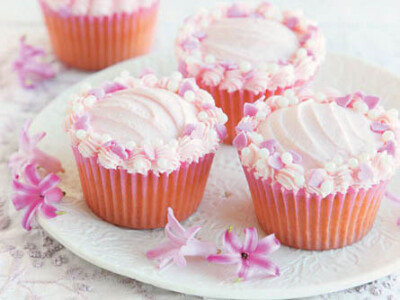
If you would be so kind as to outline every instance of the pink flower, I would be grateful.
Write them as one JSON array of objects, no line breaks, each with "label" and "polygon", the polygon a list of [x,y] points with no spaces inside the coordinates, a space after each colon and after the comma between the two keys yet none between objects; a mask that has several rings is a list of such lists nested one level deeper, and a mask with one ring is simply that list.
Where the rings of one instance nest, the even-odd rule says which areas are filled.
[{"label": "pink flower", "polygon": [[253,271],[257,269],[262,271],[266,275],[279,276],[279,268],[268,259],[268,255],[277,250],[280,246],[279,241],[275,238],[274,233],[258,241],[258,236],[256,228],[244,228],[245,239],[243,244],[233,232],[231,226],[225,233],[223,237],[223,247],[226,253],[208,256],[208,261],[223,264],[234,264],[238,265],[236,274],[241,281],[249,278],[255,273]]},{"label": "pink flower", "polygon": [[25,38],[24,36],[20,38],[20,48],[19,52],[18,57],[13,64],[14,70],[17,70],[19,80],[22,87],[29,89],[35,88],[38,83],[44,80],[52,78],[56,75],[51,64],[44,62],[42,58],[46,55],[45,51],[42,49],[34,47],[25,43]]},{"label": "pink flower", "polygon": [[199,226],[195,226],[188,229],[183,228],[181,224],[177,221],[171,208],[168,208],[168,222],[165,228],[165,232],[170,241],[162,243],[155,248],[146,253],[147,258],[158,261],[160,269],[172,262],[179,266],[183,267],[186,266],[186,261],[185,256],[199,256],[206,257],[217,252],[216,246],[208,242],[202,242],[195,238],[196,233],[202,228]]},{"label": "pink flower", "polygon": [[20,134],[19,141],[19,150],[10,157],[9,166],[11,168],[13,175],[22,173],[26,165],[31,164],[36,164],[43,168],[49,173],[55,173],[63,171],[61,164],[59,160],[43,152],[37,148],[37,144],[45,137],[46,133],[42,132],[32,136],[30,136],[28,132],[30,127],[31,122],[28,120],[25,124]]},{"label": "pink flower", "polygon": [[22,225],[26,230],[30,230],[32,219],[39,209],[48,218],[53,218],[62,213],[56,210],[56,208],[51,204],[60,202],[64,195],[60,188],[56,187],[60,183],[60,178],[53,174],[50,174],[43,178],[41,178],[37,170],[37,166],[33,164],[28,164],[24,170],[22,178],[16,175],[11,184],[15,192],[12,198],[12,202],[17,210],[25,209],[25,214],[23,218]]}]

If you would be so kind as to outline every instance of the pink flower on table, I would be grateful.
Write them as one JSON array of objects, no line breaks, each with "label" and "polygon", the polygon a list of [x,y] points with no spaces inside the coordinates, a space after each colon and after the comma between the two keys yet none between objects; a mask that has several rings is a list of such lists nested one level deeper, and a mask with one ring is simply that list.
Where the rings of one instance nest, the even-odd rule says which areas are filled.
[{"label": "pink flower on table", "polygon": [[280,244],[273,234],[270,235],[258,241],[258,236],[256,228],[244,228],[245,238],[244,243],[241,242],[232,230],[230,226],[223,236],[223,248],[225,253],[208,256],[208,261],[223,264],[236,264],[238,267],[236,273],[239,280],[249,279],[254,273],[253,271],[257,269],[262,271],[266,275],[279,276],[279,268],[274,263],[269,260],[268,256],[279,248]]},{"label": "pink flower on table", "polygon": [[25,124],[20,134],[19,141],[19,150],[10,157],[9,163],[9,167],[11,168],[13,175],[22,173],[26,165],[31,164],[36,164],[47,171],[49,173],[55,173],[63,171],[60,161],[54,157],[47,154],[37,148],[37,144],[45,137],[46,133],[43,132],[30,136],[28,132],[31,124],[32,123],[28,120]]},{"label": "pink flower on table", "polygon": [[212,243],[206,242],[202,242],[195,238],[196,233],[202,228],[200,226],[196,226],[186,229],[179,223],[175,217],[172,209],[168,207],[168,222],[165,228],[165,232],[169,240],[166,242],[162,243],[155,248],[146,253],[147,258],[158,261],[159,263],[158,267],[162,269],[170,263],[174,263],[179,266],[183,267],[186,266],[186,261],[185,256],[200,256],[205,257],[217,253],[217,249]]},{"label": "pink flower on table", "polygon": [[19,80],[22,87],[29,89],[35,88],[38,83],[44,80],[52,78],[56,75],[52,65],[44,61],[43,59],[46,55],[46,53],[43,49],[34,47],[25,43],[25,38],[24,36],[20,38],[20,47],[18,57],[13,64],[14,70],[17,71]]},{"label": "pink flower on table", "polygon": [[57,187],[60,181],[59,177],[52,173],[43,178],[41,178],[37,169],[37,166],[33,164],[28,164],[25,168],[22,176],[15,176],[12,182],[12,187],[15,192],[12,197],[12,201],[17,211],[19,210],[25,209],[25,213],[23,218],[22,225],[26,230],[30,230],[33,217],[34,217],[39,209],[47,218],[53,218],[61,214],[52,204],[60,202],[64,195],[61,189]]}]

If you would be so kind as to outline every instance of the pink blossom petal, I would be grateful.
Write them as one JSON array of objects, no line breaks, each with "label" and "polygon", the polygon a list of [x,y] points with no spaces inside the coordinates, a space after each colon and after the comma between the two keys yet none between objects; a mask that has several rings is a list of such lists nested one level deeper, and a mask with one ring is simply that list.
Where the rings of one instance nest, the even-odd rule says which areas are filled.
[{"label": "pink blossom petal", "polygon": [[379,103],[380,102],[380,98],[375,96],[368,95],[363,97],[363,100],[367,105],[369,109],[370,110],[374,109]]},{"label": "pink blossom petal", "polygon": [[44,216],[48,218],[53,218],[57,216],[57,210],[56,208],[52,206],[47,204],[43,204],[41,207],[41,210]]},{"label": "pink blossom petal", "polygon": [[232,143],[239,151],[248,145],[248,140],[247,136],[244,132],[240,132],[234,139]]},{"label": "pink blossom petal", "polygon": [[37,148],[35,148],[32,153],[33,153],[33,158],[31,163],[37,163],[40,167],[44,169],[49,173],[55,173],[62,172],[64,171],[62,167],[61,163],[58,159],[43,152]]},{"label": "pink blossom petal", "polygon": [[352,96],[349,94],[341,97],[339,97],[335,98],[335,101],[337,104],[338,105],[346,108],[347,107],[349,106],[352,100]]},{"label": "pink blossom petal", "polygon": [[59,203],[62,199],[64,196],[64,194],[60,188],[56,187],[52,189],[51,189],[44,193],[44,199],[45,203]]},{"label": "pink blossom petal", "polygon": [[242,279],[247,279],[249,277],[250,271],[250,265],[248,261],[242,261],[242,262],[239,266],[237,272],[237,276]]},{"label": "pink blossom petal", "polygon": [[386,151],[387,153],[388,154],[394,156],[396,152],[396,146],[394,142],[392,141],[387,141],[385,145],[378,149],[378,152],[382,152]]},{"label": "pink blossom petal", "polygon": [[322,169],[314,169],[312,172],[310,177],[308,181],[308,185],[309,185],[312,187],[316,187],[316,188],[320,187],[320,186],[326,177],[327,175],[326,171]]},{"label": "pink blossom petal", "polygon": [[389,129],[390,128],[388,124],[374,121],[373,123],[372,121],[370,128],[373,132],[380,133],[381,133]]},{"label": "pink blossom petal", "polygon": [[191,37],[189,37],[189,38],[185,40],[181,43],[181,47],[185,50],[194,50],[198,48],[199,48],[200,45],[199,40]]},{"label": "pink blossom petal", "polygon": [[184,256],[198,256],[207,257],[210,255],[216,254],[217,253],[217,249],[215,245],[213,243],[209,242],[202,242],[195,239],[194,239],[189,242],[188,244],[183,247],[181,251]]},{"label": "pink blossom petal", "polygon": [[277,170],[279,170],[283,168],[284,167],[284,163],[283,163],[279,153],[274,153],[268,157],[268,165],[273,168]]},{"label": "pink blossom petal", "polygon": [[98,99],[103,99],[106,93],[104,89],[102,88],[93,88],[95,89],[91,89],[88,93],[89,95],[93,95],[94,96]]},{"label": "pink blossom petal", "polygon": [[197,32],[192,35],[199,40],[202,40],[207,37],[207,34],[204,32]]},{"label": "pink blossom petal", "polygon": [[267,275],[279,276],[280,274],[280,272],[278,266],[277,266],[268,259],[265,257],[254,255],[249,258],[250,263],[259,267],[263,269],[263,271],[266,271]]},{"label": "pink blossom petal", "polygon": [[400,226],[400,218],[398,218],[397,222],[397,226]]},{"label": "pink blossom petal", "polygon": [[302,161],[302,156],[296,152],[291,150],[287,151],[292,155],[293,161],[293,163],[300,164]]},{"label": "pink blossom petal", "polygon": [[185,267],[187,263],[186,264],[186,260],[184,256],[178,252],[174,255],[174,256],[173,260],[175,264],[179,266],[180,267]]},{"label": "pink blossom petal", "polygon": [[254,122],[250,121],[246,122],[241,122],[237,125],[236,130],[236,131],[241,132],[246,132],[253,131],[255,127],[255,126]]},{"label": "pink blossom petal", "polygon": [[385,197],[386,197],[390,200],[394,202],[400,203],[400,197],[388,191],[385,192]]},{"label": "pink blossom petal", "polygon": [[166,259],[168,257],[172,258],[173,255],[170,253],[177,251],[176,244],[171,241],[167,241],[167,242],[160,244],[156,247],[146,252],[146,254],[147,258],[151,259],[162,260]]},{"label": "pink blossom petal", "polygon": [[18,194],[25,194],[29,195],[30,194],[34,194],[38,192],[38,188],[26,184],[21,182],[16,179],[15,178],[12,182],[12,187],[17,193]]},{"label": "pink blossom petal", "polygon": [[43,192],[45,192],[56,187],[60,182],[61,181],[59,177],[57,175],[50,173],[40,182],[39,187]]},{"label": "pink blossom petal", "polygon": [[287,27],[288,27],[293,30],[297,25],[299,23],[299,19],[296,17],[291,17],[286,20],[286,23]]},{"label": "pink blossom petal", "polygon": [[257,229],[253,227],[251,228],[246,228],[244,229],[245,237],[243,248],[243,250],[241,251],[248,252],[252,252],[256,249],[258,242],[258,236]]},{"label": "pink blossom petal", "polygon": [[357,178],[362,182],[369,180],[373,178],[373,172],[372,170],[367,164],[363,163],[361,165],[360,163],[359,169],[357,174]]},{"label": "pink blossom petal", "polygon": [[36,213],[38,208],[38,207],[35,202],[34,204],[33,204],[29,206],[24,214],[23,218],[22,223],[23,228],[29,231],[30,229],[31,231],[31,226],[32,220]]},{"label": "pink blossom petal", "polygon": [[229,9],[227,11],[227,17],[230,18],[239,18],[244,17],[246,16],[245,12],[243,12],[239,5],[236,3],[229,7]]},{"label": "pink blossom petal", "polygon": [[44,50],[39,48],[34,47],[25,43],[25,37],[20,37],[20,47],[18,57],[13,64],[13,69],[17,72],[18,78],[22,87],[30,89],[35,87],[41,82],[45,80],[53,78],[55,75],[55,73],[52,65],[44,61],[43,58],[46,54]]},{"label": "pink blossom petal", "polygon": [[257,247],[254,252],[256,254],[264,255],[268,255],[273,252],[279,249],[280,245],[280,243],[278,239],[276,238],[274,234],[271,234],[266,237],[260,240],[258,243]]},{"label": "pink blossom petal", "polygon": [[26,166],[25,173],[25,178],[30,185],[37,185],[41,182],[41,178],[37,170],[37,166],[33,164],[28,164],[30,165]]},{"label": "pink blossom petal", "polygon": [[255,116],[257,114],[258,110],[256,106],[252,103],[245,103],[244,106],[244,116]]},{"label": "pink blossom petal", "polygon": [[185,62],[186,61],[181,60],[183,61],[179,61],[178,67],[178,71],[185,77],[187,77],[188,76],[187,65]]},{"label": "pink blossom petal", "polygon": [[86,130],[88,129],[88,125],[90,118],[91,117],[87,114],[85,114],[78,118],[74,125],[76,130],[83,129],[81,130]]},{"label": "pink blossom petal", "polygon": [[233,231],[232,228],[228,228],[230,229],[226,230],[223,239],[223,247],[229,252],[240,252],[243,246],[242,244],[236,235]]},{"label": "pink blossom petal", "polygon": [[32,202],[37,202],[41,200],[39,196],[33,195],[22,195],[14,194],[12,197],[12,201],[14,206],[16,210],[20,210],[26,207]]},{"label": "pink blossom petal", "polygon": [[106,94],[113,93],[122,90],[127,89],[127,86],[124,85],[118,82],[105,82],[102,87]]},{"label": "pink blossom petal", "polygon": [[190,136],[192,132],[196,129],[196,125],[192,124],[187,124],[185,127],[184,132],[183,130],[183,135]]},{"label": "pink blossom petal", "polygon": [[194,79],[192,78],[188,79],[185,79],[182,83],[178,91],[179,95],[183,97],[187,91],[193,91],[193,92],[198,89],[198,87]]},{"label": "pink blossom petal", "polygon": [[228,253],[226,254],[220,254],[212,255],[208,256],[207,260],[210,262],[214,262],[220,264],[236,264],[241,262],[241,258],[240,254],[236,253]]},{"label": "pink blossom petal", "polygon": [[227,131],[226,126],[225,126],[222,124],[216,124],[215,127],[215,129],[218,135],[218,137],[220,140],[224,140],[225,139],[227,135]]},{"label": "pink blossom petal", "polygon": [[173,241],[178,244],[184,245],[186,240],[186,232],[185,230],[175,217],[172,209],[168,207],[168,222],[165,228],[165,232],[168,237]]},{"label": "pink blossom petal", "polygon": [[276,151],[278,144],[276,140],[274,139],[270,139],[265,141],[264,141],[260,143],[260,148],[267,148],[270,153],[274,153]]}]

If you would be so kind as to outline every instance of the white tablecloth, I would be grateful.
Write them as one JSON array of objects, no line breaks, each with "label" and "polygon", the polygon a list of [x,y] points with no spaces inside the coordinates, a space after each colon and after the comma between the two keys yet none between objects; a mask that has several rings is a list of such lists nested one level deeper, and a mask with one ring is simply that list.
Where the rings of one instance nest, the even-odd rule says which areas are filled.
[{"label": "white tablecloth", "polygon": [[[28,91],[20,88],[17,82],[16,75],[11,69],[11,64],[15,57],[18,46],[18,40],[21,35],[26,35],[29,44],[42,45],[50,49],[49,42],[37,3],[32,0],[2,0],[0,4],[0,299],[172,299],[187,299],[196,298],[166,291],[104,271],[82,260],[51,239],[39,227],[27,233],[20,227],[21,217],[9,204],[10,194],[9,184],[10,180],[6,163],[10,154],[17,149],[17,138],[19,130],[26,119],[34,116],[61,91],[84,78],[88,74],[60,66],[59,76],[35,90]],[[396,0],[346,0],[327,1],[315,0],[280,0],[279,5],[284,8],[302,9],[311,17],[317,20],[325,33],[330,51],[346,53],[380,65],[387,69],[400,75],[400,3]],[[162,0],[162,5],[157,37],[154,48],[167,51],[172,47],[175,33],[183,18],[197,7],[210,6],[216,1],[208,0]],[[400,274],[395,274],[366,285],[345,291],[318,297],[329,299],[348,298],[373,299],[400,299]]]}]

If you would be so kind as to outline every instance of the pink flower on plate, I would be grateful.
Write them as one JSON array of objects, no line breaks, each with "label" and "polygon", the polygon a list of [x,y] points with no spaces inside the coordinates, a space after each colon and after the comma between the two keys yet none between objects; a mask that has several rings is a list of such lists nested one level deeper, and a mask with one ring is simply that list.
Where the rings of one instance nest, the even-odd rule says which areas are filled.
[{"label": "pink flower on plate", "polygon": [[38,83],[44,80],[53,78],[55,76],[55,72],[52,65],[44,61],[43,59],[46,55],[46,53],[43,49],[34,47],[25,43],[25,38],[24,36],[20,38],[20,47],[18,57],[13,64],[14,69],[18,74],[18,76],[21,86],[27,89],[32,89],[36,87]]},{"label": "pink flower on plate", "polygon": [[57,210],[52,204],[60,202],[64,195],[61,189],[57,187],[60,181],[59,177],[52,173],[43,178],[41,178],[37,169],[37,166],[33,164],[28,164],[24,170],[23,177],[16,175],[12,182],[12,187],[15,192],[12,197],[12,201],[17,211],[19,210],[25,209],[25,213],[23,218],[22,225],[26,230],[30,230],[33,217],[34,217],[39,209],[47,218],[52,218],[64,213]]},{"label": "pink flower on plate", "polygon": [[208,257],[209,255],[217,253],[217,249],[212,243],[206,242],[202,242],[195,238],[196,233],[202,228],[200,226],[196,226],[186,229],[179,223],[175,217],[172,209],[168,207],[168,222],[165,228],[165,232],[169,240],[166,242],[162,243],[155,248],[146,253],[147,258],[158,261],[159,263],[158,268],[162,269],[170,263],[174,263],[179,266],[183,267],[186,266],[186,261],[185,256],[197,256]]},{"label": "pink flower on plate", "polygon": [[29,119],[25,124],[20,134],[19,141],[19,150],[10,157],[9,163],[9,167],[11,168],[13,175],[22,173],[26,165],[31,164],[36,164],[47,171],[48,173],[52,173],[63,172],[63,170],[60,161],[54,157],[47,154],[37,148],[37,144],[45,137],[46,133],[43,132],[30,136],[28,132],[31,124]]},{"label": "pink flower on plate", "polygon": [[238,280],[243,280],[251,278],[251,277],[257,269],[262,271],[263,275],[279,276],[279,268],[274,263],[269,260],[268,256],[279,248],[280,244],[273,234],[270,235],[258,241],[258,236],[256,228],[244,228],[245,238],[244,243],[241,242],[232,230],[230,226],[223,236],[223,248],[225,253],[208,256],[208,261],[223,264],[234,264],[238,266],[236,273]]}]

